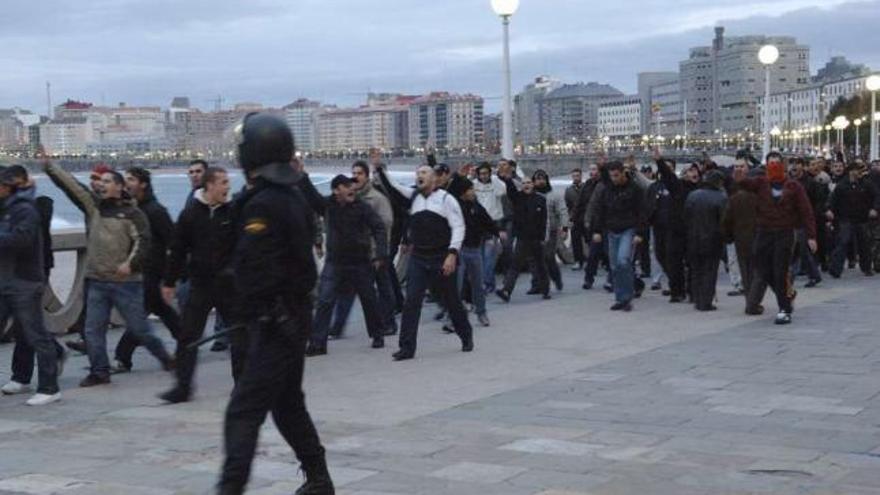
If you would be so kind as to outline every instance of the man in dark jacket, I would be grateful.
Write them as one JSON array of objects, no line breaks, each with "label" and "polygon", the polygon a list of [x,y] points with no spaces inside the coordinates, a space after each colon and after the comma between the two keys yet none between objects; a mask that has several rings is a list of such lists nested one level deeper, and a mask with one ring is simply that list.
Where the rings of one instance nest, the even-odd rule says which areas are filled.
[{"label": "man in dark jacket", "polygon": [[747,179],[742,171],[737,171],[735,178],[739,187],[755,193],[757,200],[756,235],[753,248],[754,274],[747,300],[746,314],[762,314],[760,306],[767,284],[771,287],[776,297],[779,308],[775,324],[791,324],[795,292],[791,286],[790,265],[794,244],[794,230],[804,228],[808,247],[814,253],[817,247],[815,225],[812,208],[801,183],[787,177],[782,157],[778,152],[770,152],[767,158],[767,175]]},{"label": "man in dark jacket", "polygon": [[516,239],[514,258],[506,273],[503,288],[495,292],[505,303],[509,301],[521,271],[531,264],[536,268],[534,272],[536,292],[542,294],[544,299],[550,299],[549,286],[549,278],[547,274],[546,265],[543,261],[543,246],[547,237],[548,219],[546,197],[536,192],[533,181],[525,177],[522,182],[522,190],[518,190],[511,176],[504,176],[507,189],[507,198],[511,201],[513,209],[513,234]]},{"label": "man in dark jacket", "polygon": [[[793,257],[792,276],[797,276],[800,271],[805,271],[809,279],[806,287],[811,288],[817,286],[822,280],[820,269],[814,254],[809,250],[803,229],[796,230],[795,253]],[[791,177],[803,186],[814,212],[820,213],[825,205],[822,201],[824,195],[821,189],[825,187],[807,172],[805,158],[796,157],[790,160],[789,171]],[[816,222],[818,238],[818,224],[822,222]],[[821,215],[814,215],[814,217],[821,217]]]},{"label": "man in dark jacket", "polygon": [[670,296],[670,302],[677,303],[684,301],[687,295],[686,256],[687,251],[685,227],[683,221],[683,212],[684,204],[688,195],[697,188],[700,181],[700,171],[696,165],[692,165],[686,169],[683,178],[679,178],[674,171],[670,160],[660,157],[659,153],[655,156],[658,169],[658,175],[670,194],[670,220],[666,234],[664,270],[669,280]]},{"label": "man in dark jacket", "polygon": [[593,196],[600,182],[600,166],[604,164],[591,164],[589,171],[589,177],[584,184],[571,217],[572,225],[580,225],[582,229],[584,240],[589,243],[585,261],[583,289],[588,290],[593,286],[600,262],[604,253],[604,243],[594,243],[590,234],[592,220],[587,213]]},{"label": "man in dark jacket", "polygon": [[189,292],[182,310],[182,322],[176,366],[176,386],[159,396],[165,401],[175,403],[189,401],[192,395],[192,383],[199,351],[188,346],[202,337],[210,311],[214,308],[230,327],[232,377],[237,381],[243,370],[247,349],[247,335],[243,329],[237,328],[241,323],[240,310],[232,275],[231,263],[235,242],[235,206],[229,200],[230,182],[225,168],[209,167],[204,174],[203,187],[198,190],[179,216],[171,243],[166,272],[163,278],[162,296],[167,305],[174,300],[178,286],[186,274]]},{"label": "man in dark jacket", "polygon": [[691,270],[691,290],[696,309],[700,311],[709,311],[717,309],[714,304],[719,264],[724,250],[722,227],[726,208],[727,198],[723,190],[724,175],[719,170],[712,170],[706,174],[701,188],[689,194],[686,200],[684,210],[684,220],[687,234],[688,260]]},{"label": "man in dark jacket", "polygon": [[615,304],[610,308],[614,311],[631,311],[632,307],[631,302],[635,295],[633,261],[634,250],[644,240],[645,220],[644,193],[627,174],[622,163],[612,162],[607,165],[610,182],[602,191],[597,204],[597,209],[593,227],[593,240],[598,243],[607,238],[615,298]]},{"label": "man in dark jacket", "polygon": [[387,259],[387,236],[383,220],[367,204],[356,196],[352,181],[349,177],[339,174],[331,180],[332,197],[325,198],[318,193],[307,176],[298,185],[314,210],[323,216],[326,224],[326,261],[320,277],[319,293],[310,343],[306,352],[307,356],[326,355],[329,326],[340,288],[350,286],[356,291],[360,299],[369,335],[372,339],[372,348],[384,348],[384,331],[375,288],[374,270],[380,270]]},{"label": "man in dark jacket", "polygon": [[[726,242],[733,243],[736,254],[736,261],[740,270],[743,295],[748,297],[753,279],[754,272],[752,254],[752,248],[755,234],[757,215],[757,197],[755,193],[734,185],[728,204],[728,211],[724,218],[723,230]],[[748,164],[745,160],[738,159],[734,167],[734,174],[744,176],[749,173]]]},{"label": "man in dark jacket", "polygon": [[0,321],[5,322],[10,315],[17,321],[15,349],[13,355],[11,380],[0,388],[3,394],[17,394],[27,391],[33,374],[34,358],[36,353],[38,368],[38,385],[36,394],[27,401],[27,405],[44,405],[60,400],[61,396],[58,385],[60,347],[51,336],[44,323],[41,303],[46,281],[43,263],[43,247],[39,213],[34,205],[33,188],[19,191],[14,173],[2,168],[0,172]]},{"label": "man in dark jacket", "polygon": [[486,239],[502,235],[500,229],[477,199],[473,184],[469,179],[464,178],[461,183],[464,190],[459,200],[465,224],[465,236],[462,244],[460,265],[458,275],[458,285],[461,291],[465,291],[464,280],[467,276],[471,293],[471,298],[478,320],[482,326],[486,327],[490,325],[486,309],[482,259],[482,247]]},{"label": "man in dark jacket", "polygon": [[[150,229],[150,245],[143,269],[144,307],[147,312],[157,315],[175,340],[179,341],[181,332],[180,316],[174,308],[163,300],[160,290],[161,282],[166,270],[167,252],[174,234],[174,224],[166,208],[158,202],[153,191],[150,171],[139,167],[132,167],[125,172],[126,190],[137,203],[139,209],[146,215]],[[118,343],[115,352],[116,365],[113,372],[120,373],[129,372],[132,367],[132,356],[137,346],[137,341],[131,333],[126,331]]]},{"label": "man in dark jacket", "polygon": [[578,270],[582,269],[586,260],[584,253],[584,244],[585,240],[583,223],[576,221],[575,214],[582,192],[585,186],[582,170],[578,168],[571,171],[572,184],[565,189],[564,196],[566,207],[570,215],[571,225],[571,240],[572,252],[575,264],[572,270]]},{"label": "man in dark jacket", "polygon": [[866,277],[874,274],[871,255],[871,240],[868,228],[870,221],[877,219],[880,208],[880,193],[869,176],[867,166],[861,162],[850,164],[848,177],[842,180],[831,194],[827,216],[829,220],[837,219],[838,223],[837,243],[833,252],[829,272],[835,278],[839,278],[842,274],[848,250],[854,245],[858,254],[860,268]]}]

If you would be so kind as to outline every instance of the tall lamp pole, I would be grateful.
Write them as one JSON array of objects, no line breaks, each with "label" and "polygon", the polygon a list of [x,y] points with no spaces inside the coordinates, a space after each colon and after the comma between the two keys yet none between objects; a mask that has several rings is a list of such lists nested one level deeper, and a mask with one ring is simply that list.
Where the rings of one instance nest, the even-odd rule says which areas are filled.
[{"label": "tall lamp pole", "polygon": [[491,0],[491,5],[495,13],[502,18],[503,32],[503,67],[504,85],[502,119],[502,158],[510,159],[514,159],[513,126],[512,111],[510,58],[509,45],[509,27],[510,19],[515,13],[519,6],[519,0]]},{"label": "tall lamp pole", "polygon": [[765,67],[765,89],[763,115],[763,159],[769,154],[771,146],[770,141],[770,128],[769,124],[770,116],[770,70],[772,65],[776,62],[779,57],[779,50],[773,45],[765,45],[758,51],[758,59]]},{"label": "tall lamp pole", "polygon": [[878,120],[880,120],[880,114],[877,110],[877,93],[880,88],[880,75],[872,75],[866,79],[866,87],[871,93],[871,110],[870,133],[870,160],[872,161],[880,159],[880,150],[878,150]]}]

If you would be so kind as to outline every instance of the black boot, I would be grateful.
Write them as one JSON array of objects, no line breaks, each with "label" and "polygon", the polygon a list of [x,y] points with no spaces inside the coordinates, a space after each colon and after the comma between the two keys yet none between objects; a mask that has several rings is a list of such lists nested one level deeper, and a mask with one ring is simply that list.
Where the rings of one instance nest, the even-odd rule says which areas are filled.
[{"label": "black boot", "polygon": [[295,495],[335,495],[335,491],[324,457],[323,456],[312,459],[302,461],[302,468],[306,477],[306,481],[295,493]]}]

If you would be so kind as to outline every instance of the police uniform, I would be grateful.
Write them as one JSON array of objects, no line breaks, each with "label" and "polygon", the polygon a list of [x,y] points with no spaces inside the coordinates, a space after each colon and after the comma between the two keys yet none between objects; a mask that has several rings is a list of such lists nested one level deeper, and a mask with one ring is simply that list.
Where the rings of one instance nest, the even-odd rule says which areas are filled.
[{"label": "police uniform", "polygon": [[311,249],[314,229],[310,209],[298,189],[291,187],[298,178],[289,163],[293,153],[292,137],[285,123],[276,117],[263,114],[249,114],[242,124],[239,158],[252,186],[239,199],[239,226],[234,265],[236,284],[246,312],[245,321],[253,322],[250,329],[251,346],[244,371],[234,390],[226,412],[224,433],[226,457],[219,486],[222,495],[243,493],[255,452],[259,430],[269,411],[279,431],[293,449],[308,480],[295,494],[302,495],[332,495],[334,491],[325,462],[324,451],[313,423],[306,409],[302,387],[305,347],[311,324],[311,300],[309,293],[316,283],[316,269]]}]

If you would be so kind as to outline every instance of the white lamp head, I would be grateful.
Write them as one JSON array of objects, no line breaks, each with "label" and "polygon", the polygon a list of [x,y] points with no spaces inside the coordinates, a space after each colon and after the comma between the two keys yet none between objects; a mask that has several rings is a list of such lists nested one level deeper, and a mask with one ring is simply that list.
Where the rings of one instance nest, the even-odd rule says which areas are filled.
[{"label": "white lamp head", "polygon": [[774,126],[770,132],[771,135],[774,136],[778,136],[783,133],[781,131],[778,126]]},{"label": "white lamp head", "polygon": [[779,57],[779,50],[773,45],[765,45],[759,50],[758,55],[759,60],[762,64],[767,65],[771,65],[775,63]]},{"label": "white lamp head", "polygon": [[509,17],[515,14],[518,9],[519,5],[519,0],[491,0],[492,7],[496,14],[502,17]]},{"label": "white lamp head", "polygon": [[863,123],[862,119],[859,118],[854,120],[853,124],[858,127],[859,126]]},{"label": "white lamp head", "polygon": [[865,85],[866,83],[866,88],[870,91],[876,91],[880,90],[880,75],[876,75],[869,76],[866,80]]}]

